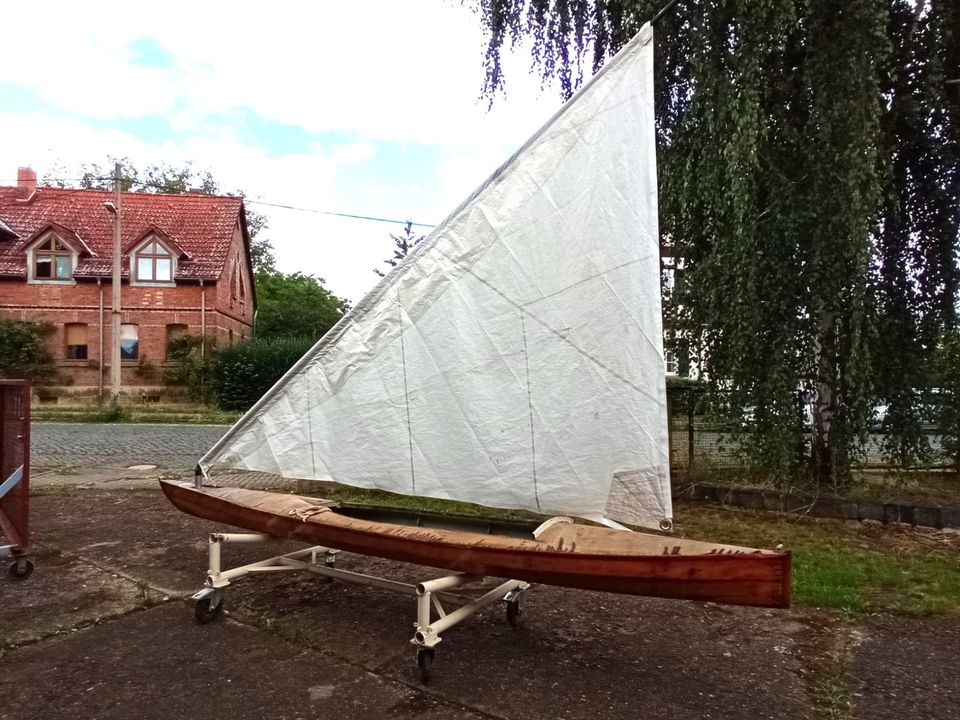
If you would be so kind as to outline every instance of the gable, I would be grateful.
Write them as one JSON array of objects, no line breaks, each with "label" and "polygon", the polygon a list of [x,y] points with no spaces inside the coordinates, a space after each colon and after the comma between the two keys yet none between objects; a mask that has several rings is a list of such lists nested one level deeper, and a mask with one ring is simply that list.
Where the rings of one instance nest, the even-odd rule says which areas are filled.
[{"label": "gable", "polygon": [[19,246],[23,252],[27,253],[34,248],[49,241],[50,237],[54,236],[62,243],[66,245],[69,250],[78,255],[91,256],[95,254],[76,232],[57,223],[48,223],[22,241]]},{"label": "gable", "polygon": [[130,245],[122,251],[124,255],[134,255],[142,251],[149,245],[155,242],[160,243],[169,254],[181,260],[189,260],[190,256],[184,249],[164,232],[152,224],[143,234]]}]

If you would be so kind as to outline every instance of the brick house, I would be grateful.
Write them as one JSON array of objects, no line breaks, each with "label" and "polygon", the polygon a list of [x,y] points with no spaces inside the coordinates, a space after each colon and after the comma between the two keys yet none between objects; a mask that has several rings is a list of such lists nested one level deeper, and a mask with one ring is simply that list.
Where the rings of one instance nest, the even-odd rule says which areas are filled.
[{"label": "brick house", "polygon": [[[162,372],[170,340],[187,333],[205,337],[204,343],[229,344],[252,336],[255,302],[243,199],[190,193],[178,195],[123,193],[121,198],[122,300],[121,352],[123,393],[153,399],[170,393],[163,387]],[[17,187],[0,187],[0,316],[51,324],[48,342],[62,377],[62,385],[42,390],[50,397],[76,396],[105,397],[110,392],[111,288],[114,223],[113,192],[37,187],[35,171],[20,167]]]}]

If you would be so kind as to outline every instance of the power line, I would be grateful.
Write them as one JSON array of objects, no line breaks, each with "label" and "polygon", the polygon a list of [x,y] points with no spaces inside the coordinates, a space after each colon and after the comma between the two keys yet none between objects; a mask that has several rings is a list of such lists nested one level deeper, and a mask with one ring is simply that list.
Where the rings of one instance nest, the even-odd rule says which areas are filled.
[{"label": "power line", "polygon": [[299,207],[290,205],[265,201],[253,200],[244,198],[244,202],[248,204],[255,204],[279,208],[325,215],[355,219],[390,223],[406,225],[409,222],[411,226],[430,228],[436,227],[435,225],[411,221],[345,213],[316,209]]},{"label": "power line", "polygon": [[[405,225],[409,222],[412,227],[435,228],[434,224],[395,219],[369,215],[356,214],[296,206],[288,204],[252,199],[241,196],[246,204],[253,204],[276,208],[351,219]],[[87,181],[112,181],[112,177],[89,177],[83,178],[45,178],[44,181],[48,183],[59,183]],[[130,179],[133,186],[148,187],[163,190],[164,185],[155,181]],[[52,184],[44,185],[38,184],[38,189],[45,187],[60,190],[70,190],[80,192],[88,189],[93,190],[108,191],[104,188],[69,188]],[[17,181],[9,180],[0,180],[0,184],[12,184]]]}]

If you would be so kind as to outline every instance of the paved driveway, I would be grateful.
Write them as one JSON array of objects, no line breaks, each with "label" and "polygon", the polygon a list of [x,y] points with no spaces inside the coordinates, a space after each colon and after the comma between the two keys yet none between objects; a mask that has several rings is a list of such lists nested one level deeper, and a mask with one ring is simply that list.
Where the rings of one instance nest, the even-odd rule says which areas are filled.
[{"label": "paved driveway", "polygon": [[36,471],[53,468],[127,468],[133,465],[155,465],[164,470],[189,471],[195,467],[197,461],[227,430],[228,426],[212,425],[128,424],[43,423],[34,423],[31,430],[32,464]]}]

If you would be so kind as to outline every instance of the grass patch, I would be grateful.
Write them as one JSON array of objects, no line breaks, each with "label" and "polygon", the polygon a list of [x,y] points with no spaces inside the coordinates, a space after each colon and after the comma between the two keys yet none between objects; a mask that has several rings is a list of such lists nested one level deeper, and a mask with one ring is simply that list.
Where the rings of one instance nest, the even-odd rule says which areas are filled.
[{"label": "grass patch", "polygon": [[917,528],[871,525],[772,513],[762,513],[688,503],[677,503],[675,509],[678,531],[694,538],[765,548],[782,543],[793,553],[793,600],[795,604],[832,608],[855,614],[879,612],[911,616],[922,616],[960,612],[960,536]]},{"label": "grass patch", "polygon": [[102,408],[95,406],[82,407],[60,406],[49,408],[39,408],[32,411],[32,419],[37,422],[76,423],[193,424],[216,425],[231,425],[239,419],[240,413],[204,407],[152,406],[131,404],[114,406],[107,405]]},{"label": "grass patch", "polygon": [[830,677],[821,679],[813,684],[811,690],[814,702],[820,715],[830,720],[844,720],[848,717],[849,705],[847,686],[840,677]]}]

